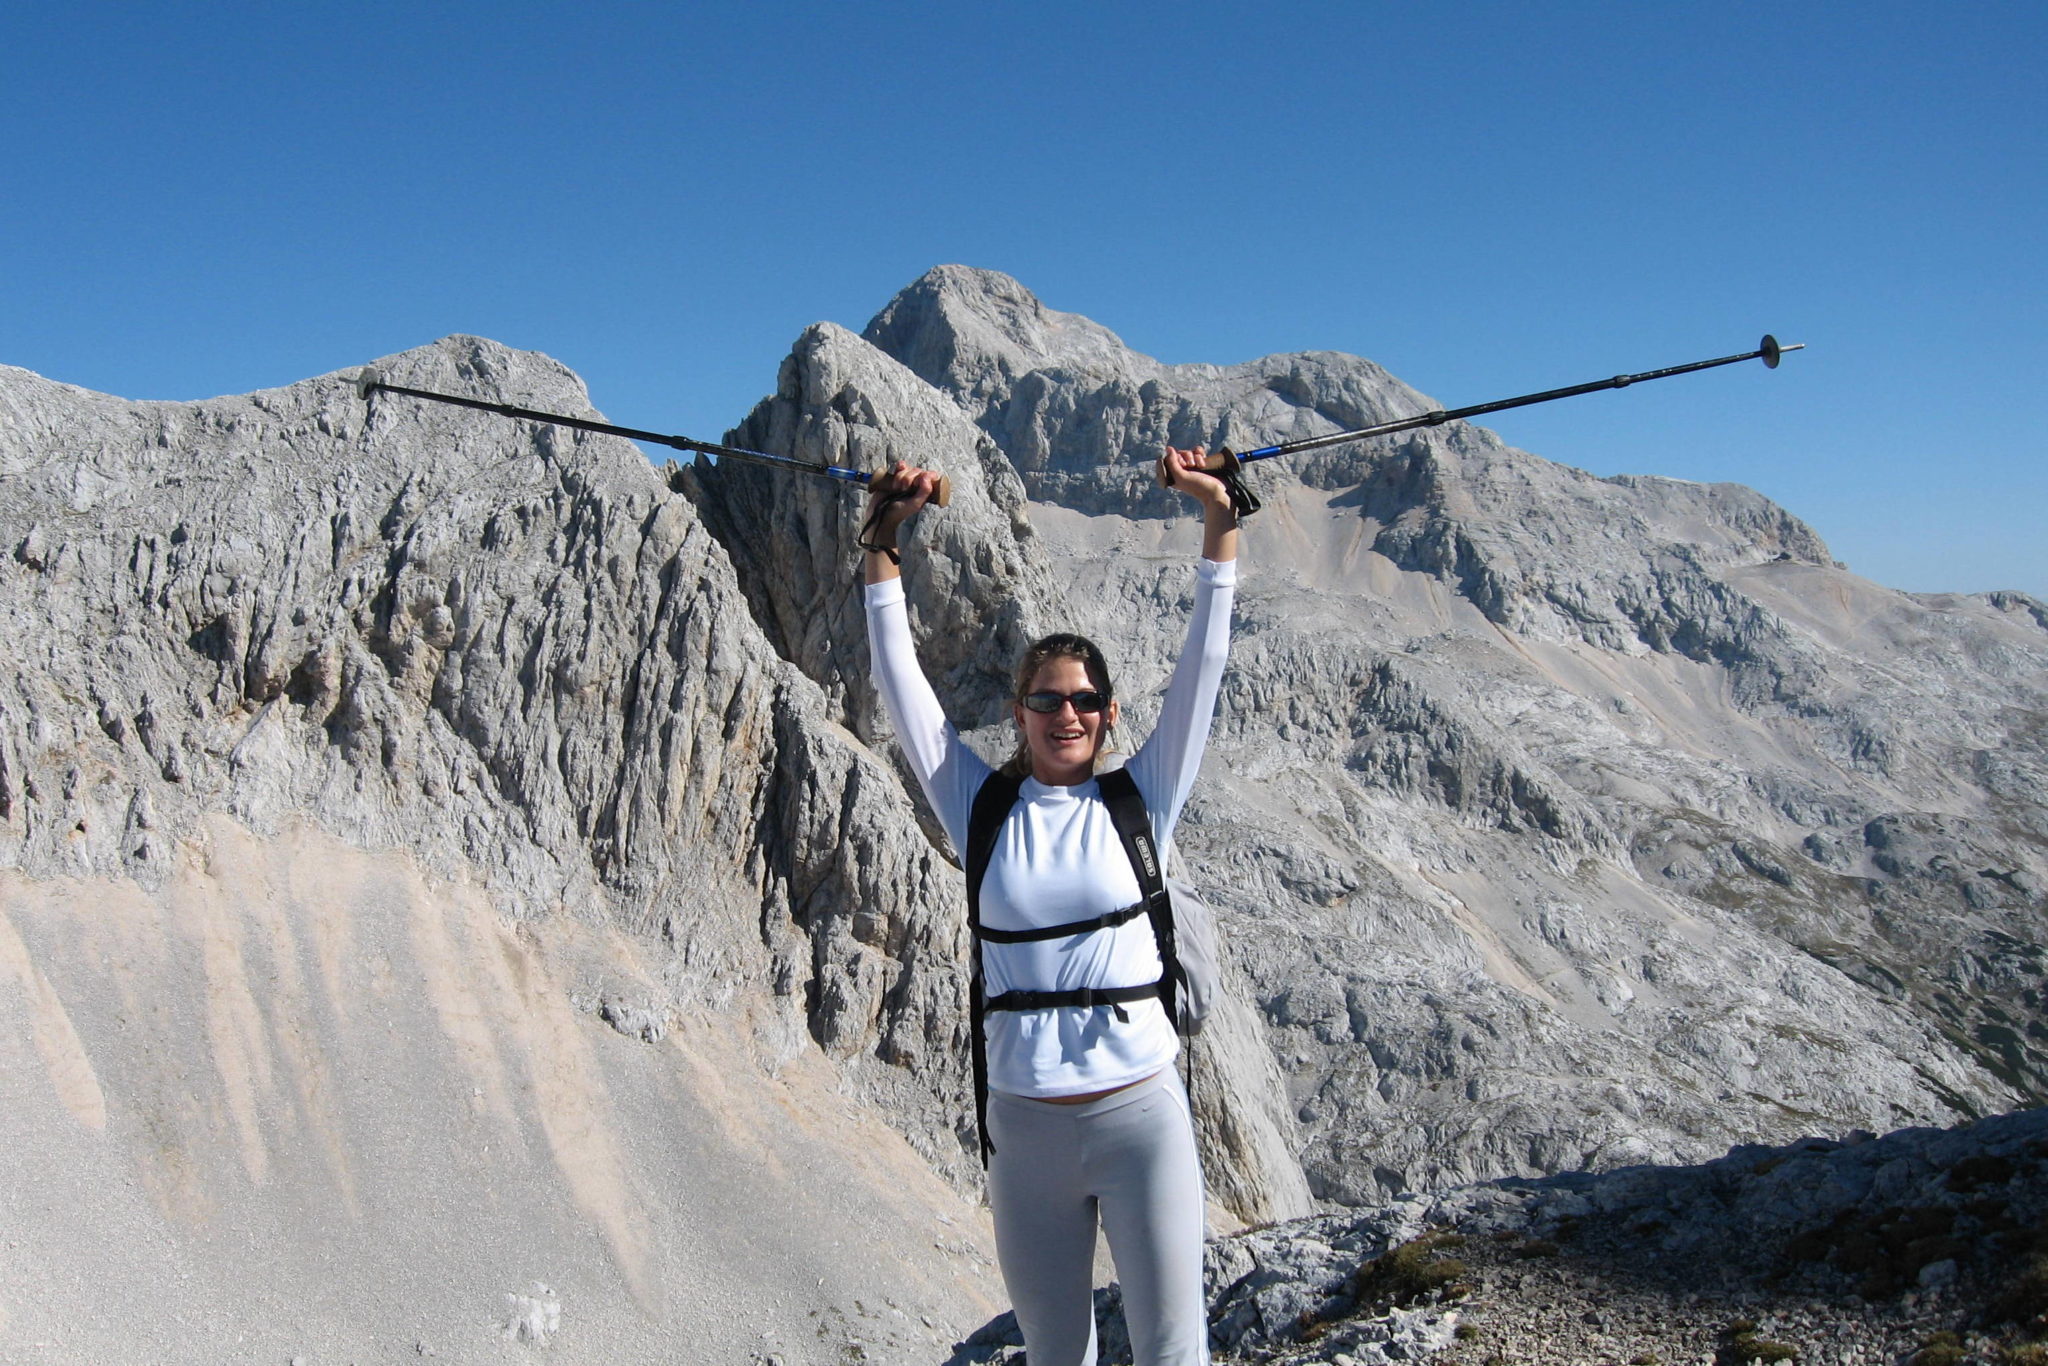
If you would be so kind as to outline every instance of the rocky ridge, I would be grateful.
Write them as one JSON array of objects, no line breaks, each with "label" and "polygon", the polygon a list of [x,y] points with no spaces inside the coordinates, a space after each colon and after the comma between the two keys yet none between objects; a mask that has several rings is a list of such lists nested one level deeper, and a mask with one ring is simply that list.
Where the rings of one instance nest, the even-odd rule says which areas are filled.
[{"label": "rocky ridge", "polygon": [[[142,1185],[122,1216],[172,1245],[290,1195],[380,1229],[347,1194],[407,1154],[362,1078],[387,1068],[451,1107],[438,1128],[512,1150],[552,1211],[543,1223],[611,1269],[570,1287],[562,1322],[711,1323],[660,1291],[716,1274],[691,1250],[713,1230],[786,1332],[819,1266],[811,1317],[880,1299],[823,1245],[792,1247],[665,1192],[715,1169],[763,1208],[823,1198],[911,1198],[879,1225],[908,1231],[890,1279],[924,1285],[893,1352],[971,1325],[993,1282],[971,1213],[957,868],[895,757],[866,679],[847,492],[740,467],[653,470],[629,444],[421,404],[361,404],[345,374],[205,404],[134,404],[0,369],[0,610],[17,667],[0,688],[0,983],[9,982],[8,1151],[79,1179],[67,1124],[96,1136],[101,1188]],[[1561,1172],[1702,1162],[1736,1143],[1950,1122],[2041,1100],[2044,1082],[2043,752],[2048,611],[2021,594],[1910,597],[1855,579],[1798,520],[1745,489],[1584,475],[1459,425],[1265,469],[1218,735],[1178,851],[1222,909],[1231,978],[1223,1014],[1194,1050],[1199,1121],[1219,1219],[1259,1222]],[[1365,361],[1326,353],[1228,366],[1162,366],[994,273],[940,267],[856,334],[819,324],[730,442],[871,467],[900,456],[954,477],[956,505],[920,519],[905,576],[926,666],[973,743],[1003,750],[1007,661],[1042,629],[1079,625],[1110,648],[1135,737],[1178,646],[1194,532],[1139,462],[1161,441],[1275,441],[1433,406]],[[455,337],[379,363],[397,382],[588,413],[581,383],[548,359]],[[747,1122],[682,1140],[667,1130],[711,1080]],[[543,1278],[408,1224],[407,1245],[490,1263],[497,1297]],[[0,1258],[0,1334],[35,1318],[9,1290],[37,1275]],[[442,1172],[479,1205],[499,1199],[453,1144]],[[392,1033],[364,1033],[362,1000],[382,1002]]]}]

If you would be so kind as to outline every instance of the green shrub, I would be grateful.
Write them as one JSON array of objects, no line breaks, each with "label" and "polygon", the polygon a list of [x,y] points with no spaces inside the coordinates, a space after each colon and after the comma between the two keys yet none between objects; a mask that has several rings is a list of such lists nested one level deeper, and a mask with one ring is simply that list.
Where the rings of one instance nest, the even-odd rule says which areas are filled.
[{"label": "green shrub", "polygon": [[2028,1329],[2048,1322],[2048,1248],[2030,1255],[2005,1283],[1988,1307],[1993,1321],[2013,1323]]},{"label": "green shrub", "polygon": [[1792,1344],[1756,1337],[1757,1324],[1747,1319],[1736,1321],[1723,1330],[1721,1347],[1716,1358],[1720,1366],[1745,1366],[1749,1363],[1776,1363],[1797,1361],[1799,1351]]},{"label": "green shrub", "polygon": [[1464,1238],[1447,1232],[1429,1232],[1363,1264],[1353,1276],[1352,1293],[1362,1303],[1388,1302],[1405,1306],[1435,1291],[1470,1293],[1470,1286],[1457,1286],[1467,1269],[1463,1260],[1439,1255],[1442,1248],[1463,1246]]},{"label": "green shrub", "polygon": [[1910,1366],[1958,1366],[1965,1361],[1967,1354],[1959,1336],[1955,1332],[1943,1331],[1932,1334],[1910,1359]]}]

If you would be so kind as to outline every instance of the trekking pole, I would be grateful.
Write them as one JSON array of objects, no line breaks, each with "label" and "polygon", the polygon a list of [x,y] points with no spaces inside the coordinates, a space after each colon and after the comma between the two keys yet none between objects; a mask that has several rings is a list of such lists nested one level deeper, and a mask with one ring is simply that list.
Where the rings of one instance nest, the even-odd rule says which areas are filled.
[{"label": "trekking pole", "polygon": [[[376,391],[451,404],[516,418],[575,428],[660,444],[680,450],[785,468],[827,479],[867,486],[875,476],[869,471],[822,464],[673,435],[669,435],[466,397],[386,383],[377,367],[367,367],[357,376],[356,389],[366,404]],[[950,500],[950,481],[942,475],[931,503],[945,507]]]},{"label": "trekking pole", "polygon": [[1781,345],[1772,335],[1765,334],[1757,351],[1621,376],[1447,411],[1441,410],[1358,429],[1303,439],[1243,452],[1231,452],[1227,447],[1208,455],[1201,468],[1233,477],[1247,463],[1426,426],[1436,426],[1455,420],[1590,393],[1761,358],[1768,368],[1777,368],[1782,354],[1804,348],[1804,344]]}]

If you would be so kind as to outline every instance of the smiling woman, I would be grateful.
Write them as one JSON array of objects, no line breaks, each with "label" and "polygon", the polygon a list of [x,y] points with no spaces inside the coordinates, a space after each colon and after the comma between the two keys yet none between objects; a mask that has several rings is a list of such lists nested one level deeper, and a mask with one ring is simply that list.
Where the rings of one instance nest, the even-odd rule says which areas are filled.
[{"label": "smiling woman", "polygon": [[1012,709],[1019,736],[1018,748],[1004,771],[1018,775],[1030,773],[1056,785],[1069,786],[1088,781],[1120,713],[1110,683],[1108,665],[1098,648],[1084,637],[1063,632],[1041,640],[1027,650],[1017,669],[1017,697]]},{"label": "smiling woman", "polygon": [[1117,819],[1127,791],[1135,787],[1154,849],[1165,849],[1200,765],[1225,661],[1235,572],[1237,518],[1227,483],[1205,472],[1201,449],[1166,451],[1161,477],[1204,507],[1204,542],[1188,639],[1161,706],[1159,725],[1119,773],[1096,776],[1119,712],[1107,660],[1085,637],[1059,633],[1036,642],[1018,663],[1013,709],[1018,749],[999,774],[961,743],[916,662],[897,561],[898,531],[934,494],[936,476],[901,464],[873,481],[865,531],[867,612],[875,677],[914,772],[957,848],[968,851],[977,1081],[986,1085],[983,1145],[1001,1269],[1032,1361],[1074,1366],[1096,1359],[1090,1276],[1098,1222],[1116,1262],[1137,1364],[1185,1366],[1209,1359],[1202,1276],[1203,1190],[1187,1096],[1172,1066],[1180,1047],[1170,1010],[1175,968],[1170,914],[1157,921]]}]

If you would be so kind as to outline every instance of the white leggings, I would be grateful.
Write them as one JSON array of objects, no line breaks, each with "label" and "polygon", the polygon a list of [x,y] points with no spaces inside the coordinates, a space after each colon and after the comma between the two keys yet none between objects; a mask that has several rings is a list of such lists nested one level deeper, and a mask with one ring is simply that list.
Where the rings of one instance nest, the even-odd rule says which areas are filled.
[{"label": "white leggings", "polygon": [[1149,1079],[1096,1101],[1066,1106],[991,1091],[986,1118],[993,1146],[988,1182],[999,1261],[1032,1366],[1094,1366],[1096,1351],[1091,1282],[1098,1213],[1116,1265],[1136,1366],[1202,1366],[1210,1361],[1203,1284],[1203,1186],[1186,1094],[1171,1065]]}]

